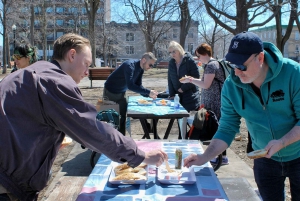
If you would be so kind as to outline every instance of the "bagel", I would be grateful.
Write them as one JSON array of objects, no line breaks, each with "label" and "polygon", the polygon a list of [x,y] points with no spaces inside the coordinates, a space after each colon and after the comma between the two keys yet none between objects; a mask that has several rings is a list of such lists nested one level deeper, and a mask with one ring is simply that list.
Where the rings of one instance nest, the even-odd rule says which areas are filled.
[{"label": "bagel", "polygon": [[251,159],[255,159],[263,157],[265,157],[268,151],[267,151],[264,149],[259,149],[261,150],[256,150],[249,153],[246,155]]},{"label": "bagel", "polygon": [[123,180],[146,180],[146,177],[142,175],[135,173],[124,173],[122,174],[117,176],[113,179],[114,181]]},{"label": "bagel", "polygon": [[115,168],[115,174],[116,176],[126,173],[131,173],[133,170],[134,169],[130,167],[125,169],[120,170],[116,170]]}]

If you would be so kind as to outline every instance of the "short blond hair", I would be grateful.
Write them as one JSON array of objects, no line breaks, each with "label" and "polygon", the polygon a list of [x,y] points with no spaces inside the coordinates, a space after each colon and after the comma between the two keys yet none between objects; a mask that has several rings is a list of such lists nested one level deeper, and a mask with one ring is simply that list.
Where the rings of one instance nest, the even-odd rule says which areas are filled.
[{"label": "short blond hair", "polygon": [[147,52],[143,54],[142,59],[144,58],[148,61],[149,60],[154,60],[155,63],[157,59],[156,59],[155,55],[151,52]]},{"label": "short blond hair", "polygon": [[86,46],[91,47],[90,41],[82,36],[74,33],[68,33],[59,37],[54,43],[53,50],[53,54],[52,59],[55,60],[64,60],[65,57],[68,51],[73,48],[74,49],[78,52],[82,52],[80,51]]},{"label": "short blond hair", "polygon": [[168,49],[171,49],[179,51],[179,52],[181,55],[182,57],[185,53],[185,52],[183,48],[179,43],[175,41],[171,41],[169,45]]}]

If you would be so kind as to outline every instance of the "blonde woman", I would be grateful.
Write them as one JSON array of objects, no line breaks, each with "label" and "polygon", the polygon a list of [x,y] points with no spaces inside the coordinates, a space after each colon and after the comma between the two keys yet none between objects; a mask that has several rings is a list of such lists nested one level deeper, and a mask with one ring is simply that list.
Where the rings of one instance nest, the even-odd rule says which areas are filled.
[{"label": "blonde woman", "polygon": [[169,95],[169,99],[173,99],[176,93],[179,95],[181,104],[188,112],[193,110],[197,110],[200,105],[200,95],[198,86],[191,83],[180,83],[179,79],[186,76],[190,76],[195,78],[199,78],[200,74],[196,63],[193,58],[191,54],[185,52],[181,45],[175,41],[171,41],[168,48],[169,53],[171,58],[169,62],[168,71],[168,79]]}]

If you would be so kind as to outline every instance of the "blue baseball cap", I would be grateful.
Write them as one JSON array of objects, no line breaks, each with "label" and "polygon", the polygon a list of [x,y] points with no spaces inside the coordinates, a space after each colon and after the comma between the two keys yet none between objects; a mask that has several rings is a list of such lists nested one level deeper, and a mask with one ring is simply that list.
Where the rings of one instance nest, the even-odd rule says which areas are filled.
[{"label": "blue baseball cap", "polygon": [[244,32],[238,34],[233,37],[230,44],[228,52],[225,57],[228,62],[238,65],[243,65],[248,59],[252,54],[263,52],[263,43],[262,41],[255,33],[249,32],[244,31]]}]

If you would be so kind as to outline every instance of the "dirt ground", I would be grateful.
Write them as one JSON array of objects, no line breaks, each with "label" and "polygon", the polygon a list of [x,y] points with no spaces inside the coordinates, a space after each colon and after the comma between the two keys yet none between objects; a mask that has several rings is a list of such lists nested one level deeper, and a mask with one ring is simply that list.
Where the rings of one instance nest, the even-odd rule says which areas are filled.
[{"label": "dirt ground", "polygon": [[[235,141],[231,144],[230,149],[234,151],[244,162],[252,168],[253,166],[253,161],[248,158],[246,153],[247,137],[247,129],[245,124],[243,120],[241,125],[240,130],[241,140]],[[57,172],[60,171],[61,166],[69,154],[75,144],[73,142],[72,144],[60,150],[56,158],[52,167],[52,178],[49,182],[48,186],[49,185]],[[82,95],[86,101],[90,103],[95,105],[96,101],[102,96],[103,87],[98,87],[96,88],[81,88]],[[156,69],[151,69],[145,73],[143,78],[154,77],[160,79],[167,79],[167,70],[163,69],[158,70]],[[139,121],[135,120],[131,120],[131,131],[136,135],[140,135],[142,138],[143,132]],[[166,124],[165,120],[160,120],[158,123],[158,133],[164,132],[166,128]],[[286,185],[286,189],[287,197],[286,201],[290,201],[290,195],[289,184],[287,180]],[[178,130],[172,128],[170,135],[178,136]],[[163,87],[151,88],[159,91],[165,91],[165,86]],[[46,191],[47,187],[40,193],[40,198],[42,198],[45,191]],[[128,91],[127,95],[138,95],[138,94]],[[0,79],[5,75],[0,74]],[[230,157],[229,162],[230,164]]]}]

